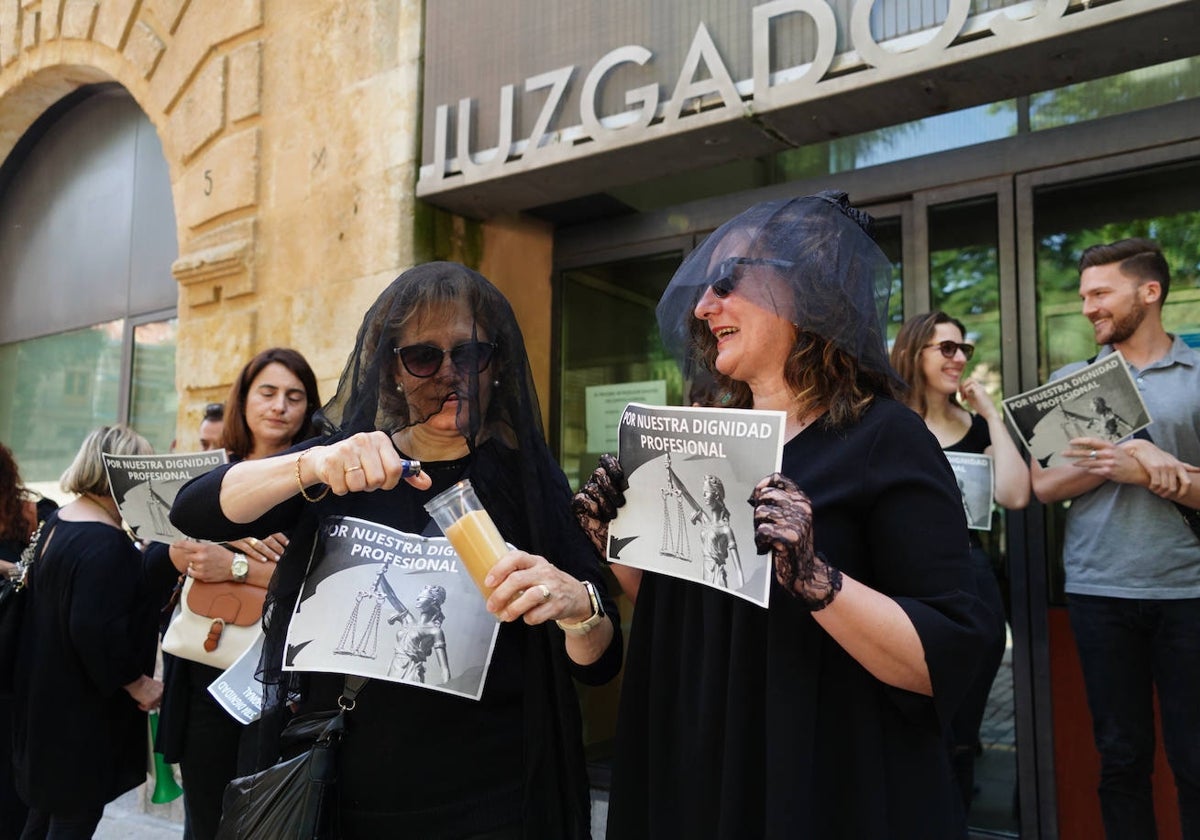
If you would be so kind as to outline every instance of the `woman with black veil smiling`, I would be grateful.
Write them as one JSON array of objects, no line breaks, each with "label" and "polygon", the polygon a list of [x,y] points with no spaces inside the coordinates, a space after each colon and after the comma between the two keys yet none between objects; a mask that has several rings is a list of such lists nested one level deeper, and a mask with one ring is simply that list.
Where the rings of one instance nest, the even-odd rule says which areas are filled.
[{"label": "woman with black veil smiling", "polygon": [[[546,446],[522,335],[506,298],[481,275],[454,263],[431,263],[411,269],[392,282],[366,314],[334,398],[318,414],[327,433],[280,456],[218,469],[182,488],[171,516],[181,529],[209,538],[289,530],[292,536],[268,596],[267,642],[261,666],[265,689],[264,730],[277,733],[289,698],[298,695],[297,713],[334,709],[344,682],[339,674],[281,672],[287,623],[298,597],[320,523],[328,516],[352,516],[415,534],[439,535],[422,504],[461,479],[469,478],[506,541],[519,548],[504,555],[490,573],[487,609],[502,621],[480,701],[376,679],[359,693],[339,758],[338,779],[342,836],[368,838],[407,835],[429,838],[578,838],[590,835],[590,814],[579,710],[571,677],[593,684],[610,680],[620,667],[622,644],[599,564],[569,512],[570,488]],[[419,459],[423,472],[404,478],[404,459]],[[398,775],[397,767],[415,766],[405,758],[420,760],[419,775]],[[268,741],[260,756],[265,766],[278,754]]]},{"label": "woman with black veil smiling", "polygon": [[[847,205],[845,193],[831,193],[757,204],[717,229],[679,267],[657,307],[660,332],[690,378],[704,370],[714,378],[714,404],[787,412],[781,471],[763,478],[751,493],[756,548],[772,557],[774,571],[768,609],[692,581],[626,569],[621,584],[638,590],[621,698],[608,823],[612,840],[651,838],[952,838],[966,836],[964,814],[956,796],[942,735],[995,628],[974,591],[964,516],[951,469],[919,418],[891,396],[894,378],[882,339],[891,268],[868,232],[869,217]],[[612,461],[605,460],[575,500],[581,523],[597,537],[618,503]]]}]

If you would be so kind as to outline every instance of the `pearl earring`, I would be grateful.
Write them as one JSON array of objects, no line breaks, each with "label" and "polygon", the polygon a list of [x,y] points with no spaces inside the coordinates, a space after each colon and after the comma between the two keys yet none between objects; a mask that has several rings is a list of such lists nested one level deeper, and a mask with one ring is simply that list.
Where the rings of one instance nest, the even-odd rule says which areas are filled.
[{"label": "pearl earring", "polygon": [[402,383],[398,382],[395,385],[395,389],[397,393],[403,395],[404,393],[404,388]]}]

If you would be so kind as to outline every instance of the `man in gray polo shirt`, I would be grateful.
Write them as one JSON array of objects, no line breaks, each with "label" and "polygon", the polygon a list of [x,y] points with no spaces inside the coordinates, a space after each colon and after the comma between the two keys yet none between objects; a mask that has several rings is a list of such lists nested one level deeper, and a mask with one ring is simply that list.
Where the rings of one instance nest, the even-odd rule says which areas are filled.
[{"label": "man in gray polo shirt", "polygon": [[[1064,543],[1065,587],[1071,624],[1077,643],[1101,762],[1100,801],[1108,839],[1156,837],[1151,780],[1155,743],[1152,687],[1159,696],[1165,750],[1176,781],[1184,838],[1200,838],[1200,539],[1183,517],[1200,506],[1200,436],[1200,355],[1163,328],[1161,317],[1170,282],[1169,269],[1157,244],[1143,238],[1087,248],[1080,259],[1080,297],[1103,356],[1121,350],[1153,419],[1145,440],[1141,436],[1115,443],[1097,436],[1072,439],[1065,464],[1046,468],[1032,463],[1033,491],[1043,503],[1069,500]],[[1086,365],[1079,361],[1056,372],[1055,380]]]}]

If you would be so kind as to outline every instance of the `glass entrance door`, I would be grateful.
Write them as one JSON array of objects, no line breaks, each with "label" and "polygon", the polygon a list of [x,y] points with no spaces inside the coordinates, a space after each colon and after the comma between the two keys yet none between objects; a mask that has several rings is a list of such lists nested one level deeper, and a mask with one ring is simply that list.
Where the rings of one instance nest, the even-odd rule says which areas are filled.
[{"label": "glass entrance door", "polygon": [[[967,341],[977,348],[963,375],[981,383],[998,408],[1005,393],[1017,390],[1017,356],[1013,339],[1016,306],[1010,182],[999,181],[919,194],[912,199],[913,235],[912,269],[905,287],[911,305],[905,307],[906,316],[939,309],[965,324]],[[991,683],[981,724],[971,734],[970,755],[956,755],[954,768],[969,796],[968,821],[973,831],[1010,836],[1020,835],[1017,717],[1015,713],[1015,683],[1025,686],[1027,674],[1016,675],[1013,664],[1024,664],[1029,635],[1023,609],[1014,614],[1013,604],[1023,602],[1025,565],[1011,554],[1010,514],[996,506],[987,529],[973,531],[988,558],[1004,602],[1007,632],[1003,660]]]},{"label": "glass entrance door", "polygon": [[[1166,148],[1016,177],[1018,240],[1021,246],[1020,268],[1022,391],[1047,381],[1052,372],[1068,362],[1088,359],[1097,352],[1091,326],[1082,314],[1078,293],[1078,258],[1085,247],[1135,236],[1154,238],[1162,248],[1171,271],[1170,293],[1163,311],[1164,326],[1196,347],[1200,342],[1200,160]],[[1035,629],[1045,642],[1037,651],[1037,671],[1049,674],[1034,699],[1042,732],[1053,737],[1048,749],[1039,749],[1044,789],[1052,792],[1053,808],[1041,809],[1042,837],[1103,837],[1098,796],[1099,765],[1082,675],[1063,595],[1062,530],[1066,506],[1062,503],[1031,509],[1025,552],[1033,568],[1045,571],[1031,577],[1031,606],[1046,626]],[[1160,739],[1152,780],[1159,838],[1180,838],[1175,789]]]}]

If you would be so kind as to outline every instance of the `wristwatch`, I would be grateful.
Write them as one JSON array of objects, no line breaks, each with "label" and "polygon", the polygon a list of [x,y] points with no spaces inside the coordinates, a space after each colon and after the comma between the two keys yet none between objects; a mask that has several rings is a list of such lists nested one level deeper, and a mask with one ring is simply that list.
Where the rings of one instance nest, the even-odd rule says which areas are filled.
[{"label": "wristwatch", "polygon": [[602,601],[593,583],[585,580],[582,584],[587,592],[592,608],[592,613],[590,617],[580,622],[575,623],[559,621],[555,622],[563,632],[569,635],[580,636],[586,635],[604,619],[605,613]]},{"label": "wristwatch", "polygon": [[235,553],[233,557],[231,567],[232,577],[235,582],[242,583],[246,582],[249,570],[249,562],[246,556],[240,553]]}]

